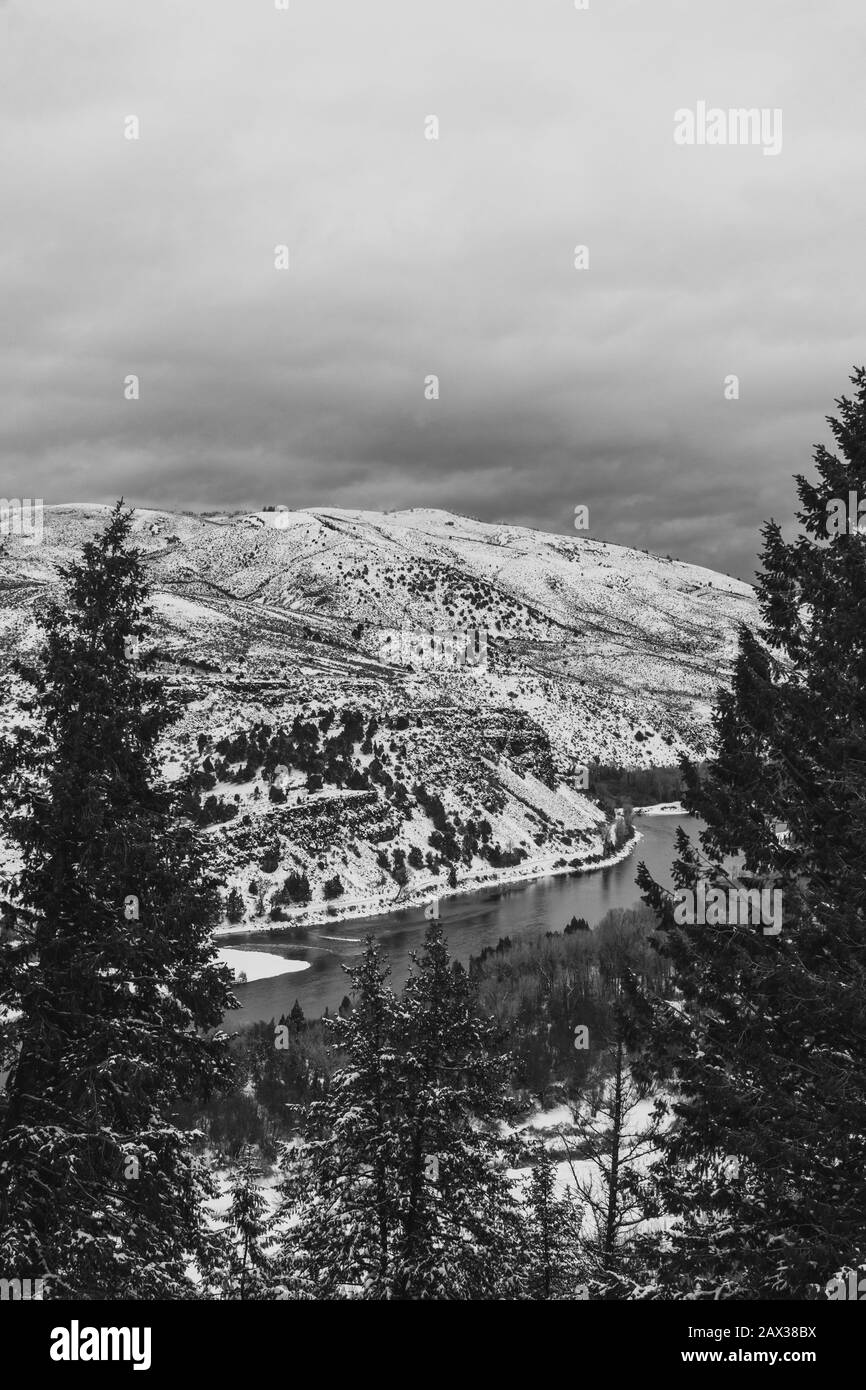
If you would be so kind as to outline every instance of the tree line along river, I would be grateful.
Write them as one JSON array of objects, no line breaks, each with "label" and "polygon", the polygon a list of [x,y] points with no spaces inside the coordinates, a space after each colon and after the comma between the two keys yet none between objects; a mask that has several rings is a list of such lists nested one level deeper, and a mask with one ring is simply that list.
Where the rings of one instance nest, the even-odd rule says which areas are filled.
[{"label": "tree line along river", "polygon": [[[494,946],[502,938],[539,938],[549,931],[562,931],[572,916],[583,917],[593,928],[611,908],[633,908],[640,900],[634,877],[639,863],[645,861],[653,877],[670,888],[675,832],[680,825],[694,839],[703,825],[696,817],[669,815],[653,817],[636,817],[635,824],[643,837],[629,856],[611,867],[582,874],[559,875],[443,898],[439,904],[439,918],[452,954],[466,964],[486,946]],[[350,986],[343,966],[357,964],[367,935],[373,932],[391,963],[393,985],[400,988],[409,971],[409,952],[420,949],[429,922],[420,906],[378,916],[324,924],[308,928],[303,938],[253,933],[234,935],[220,943],[235,952],[257,951],[298,963],[292,971],[234,986],[241,1008],[226,1015],[224,1024],[231,1029],[288,1013],[296,998],[309,1019],[323,1014],[327,1006],[334,1013]]]}]

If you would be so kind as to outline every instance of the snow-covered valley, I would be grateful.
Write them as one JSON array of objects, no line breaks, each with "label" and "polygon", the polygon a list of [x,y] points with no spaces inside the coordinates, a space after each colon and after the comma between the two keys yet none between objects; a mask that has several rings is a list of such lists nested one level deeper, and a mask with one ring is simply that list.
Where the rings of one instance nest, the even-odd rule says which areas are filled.
[{"label": "snow-covered valley", "polygon": [[[755,617],[750,586],[707,570],[586,538],[546,534],[423,509],[389,513],[318,509],[209,516],[141,510],[134,515],[133,540],[144,552],[153,593],[151,628],[137,659],[160,674],[181,712],[163,747],[163,771],[213,844],[213,866],[224,888],[224,932],[302,926],[377,914],[475,888],[600,866],[629,853],[625,827],[594,799],[593,776],[598,766],[673,767],[682,751],[698,759],[707,752],[714,691],[728,675],[739,624]],[[36,643],[35,609],[57,586],[57,571],[103,526],[108,508],[81,504],[45,508],[43,544],[34,548],[9,535],[0,554],[0,613],[6,663]],[[473,628],[486,634],[485,661],[473,666],[425,662],[401,665],[382,659],[381,633],[458,634]],[[17,720],[18,683],[9,671],[6,726]]]}]

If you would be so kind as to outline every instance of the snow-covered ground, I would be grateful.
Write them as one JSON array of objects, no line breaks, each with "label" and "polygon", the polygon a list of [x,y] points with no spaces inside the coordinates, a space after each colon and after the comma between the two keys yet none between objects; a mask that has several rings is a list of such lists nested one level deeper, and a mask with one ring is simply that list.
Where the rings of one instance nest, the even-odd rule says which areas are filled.
[{"label": "snow-covered ground", "polygon": [[287,920],[283,923],[266,920],[249,919],[242,924],[232,925],[225,923],[218,928],[215,934],[218,939],[229,939],[234,935],[268,932],[280,927],[315,926],[375,917],[411,908],[424,906],[438,900],[485,888],[495,888],[539,878],[588,873],[608,868],[627,859],[643,838],[636,830],[633,837],[618,850],[609,852],[601,861],[576,867],[565,865],[554,867],[553,856],[530,859],[517,866],[487,870],[464,878],[455,889],[433,882],[412,892],[396,895],[392,888],[386,893],[374,893],[364,897],[304,908],[286,907]]},{"label": "snow-covered ground", "polygon": [[278,955],[259,951],[231,949],[223,947],[218,952],[219,960],[231,968],[237,977],[243,972],[247,982],[278,976],[283,974],[300,972],[310,968],[309,962],[284,958]]},{"label": "snow-covered ground", "polygon": [[[544,1139],[544,1147],[550,1156],[560,1156],[554,1165],[557,1194],[589,1194],[594,1201],[602,1202],[606,1193],[605,1179],[596,1160],[580,1156],[580,1118],[569,1104],[561,1104],[545,1110],[536,1110],[512,1131],[517,1133],[531,1131]],[[621,1153],[629,1153],[630,1142],[651,1128],[655,1101],[650,1097],[629,1106]],[[653,1146],[636,1158],[633,1164],[635,1171],[645,1175],[658,1157],[658,1150]],[[660,1229],[670,1224],[671,1218],[662,1217],[638,1223],[632,1230]],[[522,1191],[529,1176],[529,1169],[508,1170],[518,1192]],[[593,1218],[591,1208],[586,1205],[582,1227],[584,1235],[593,1235]],[[596,1132],[610,1127],[612,1121],[597,1114],[592,1117]],[[509,1132],[509,1126],[501,1125],[503,1136]]]},{"label": "snow-covered ground", "polygon": [[[324,787],[308,786],[309,759],[288,768],[284,786],[272,786],[273,767],[234,765],[206,789],[233,818],[211,816],[205,832],[225,897],[235,888],[244,906],[237,933],[370,916],[485,887],[600,867],[631,852],[610,853],[610,827],[593,799],[593,769],[600,764],[627,768],[674,767],[683,752],[698,759],[708,752],[713,701],[735,652],[739,623],[753,620],[757,606],[750,586],[709,570],[582,536],[553,535],[420,508],[386,513],[323,507],[209,517],[145,509],[134,514],[133,539],[145,556],[154,593],[152,634],[142,645],[183,709],[161,750],[165,781],[183,788],[225,740],[265,724],[270,731],[291,730],[296,719],[322,721],[352,709],[379,730],[348,752],[354,781],[326,774]],[[34,620],[38,603],[57,591],[58,572],[105,523],[106,507],[78,504],[45,508],[43,544],[33,548],[10,536],[0,560],[8,585],[0,623],[6,662],[39,639]],[[380,660],[377,633],[401,627],[417,632],[485,630],[488,662],[479,668],[413,669]],[[440,799],[458,849],[430,854],[434,823],[415,793],[418,786]],[[283,902],[285,879],[303,873],[311,891],[307,906]],[[4,726],[21,719],[19,684],[10,670]],[[678,813],[674,804],[643,808],[643,815]],[[491,827],[482,854],[476,829],[483,819]],[[325,896],[325,884],[337,875],[342,891]],[[327,773],[324,732],[318,749]],[[575,768],[589,769],[588,788]]]}]

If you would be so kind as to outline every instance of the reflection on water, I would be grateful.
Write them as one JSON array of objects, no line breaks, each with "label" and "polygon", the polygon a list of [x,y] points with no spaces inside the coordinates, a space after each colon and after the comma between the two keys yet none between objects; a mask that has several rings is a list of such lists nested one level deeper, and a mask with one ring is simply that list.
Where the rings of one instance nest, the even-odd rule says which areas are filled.
[{"label": "reflection on water", "polygon": [[[452,951],[464,964],[486,946],[494,946],[501,937],[539,937],[547,931],[561,931],[573,915],[584,918],[594,927],[611,907],[632,907],[640,901],[634,877],[639,863],[643,860],[657,880],[671,887],[670,869],[676,829],[681,825],[695,839],[703,824],[694,817],[668,816],[635,820],[644,838],[627,859],[607,869],[580,875],[564,875],[443,899],[440,903],[440,920]],[[391,962],[393,984],[399,988],[405,981],[409,967],[409,951],[420,948],[428,924],[421,907],[353,922],[338,922],[309,928],[303,940],[253,933],[231,937],[231,948],[261,950],[309,963],[310,968],[299,974],[277,976],[234,987],[242,1008],[226,1016],[226,1025],[232,1028],[261,1019],[279,1018],[298,999],[307,1017],[317,1017],[328,1007],[334,1012],[347,992],[349,983],[342,966],[357,964],[366,936],[373,931]]]}]

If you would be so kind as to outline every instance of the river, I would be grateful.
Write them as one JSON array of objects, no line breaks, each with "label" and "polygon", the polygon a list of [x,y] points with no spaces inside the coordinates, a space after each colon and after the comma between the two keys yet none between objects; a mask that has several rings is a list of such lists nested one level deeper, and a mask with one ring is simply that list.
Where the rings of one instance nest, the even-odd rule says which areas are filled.
[{"label": "river", "polygon": [[[640,900],[635,883],[636,866],[643,860],[658,881],[671,887],[670,867],[674,854],[674,834],[680,825],[695,839],[703,823],[692,816],[636,817],[636,825],[643,837],[630,856],[609,868],[583,874],[561,875],[441,899],[439,920],[447,937],[451,953],[465,963],[486,946],[494,946],[501,937],[541,937],[547,931],[561,931],[574,914],[595,926],[610,908],[635,906]],[[309,964],[309,969],[256,980],[235,986],[235,994],[242,1007],[226,1016],[225,1025],[231,1029],[260,1020],[278,1019],[298,999],[307,1017],[321,1016],[327,1006],[333,1013],[348,990],[349,981],[342,966],[357,963],[367,934],[374,933],[392,965],[392,983],[400,988],[408,975],[410,950],[420,949],[428,922],[421,907],[380,916],[310,927],[303,940],[255,933],[231,936],[232,951],[261,951]]]}]

